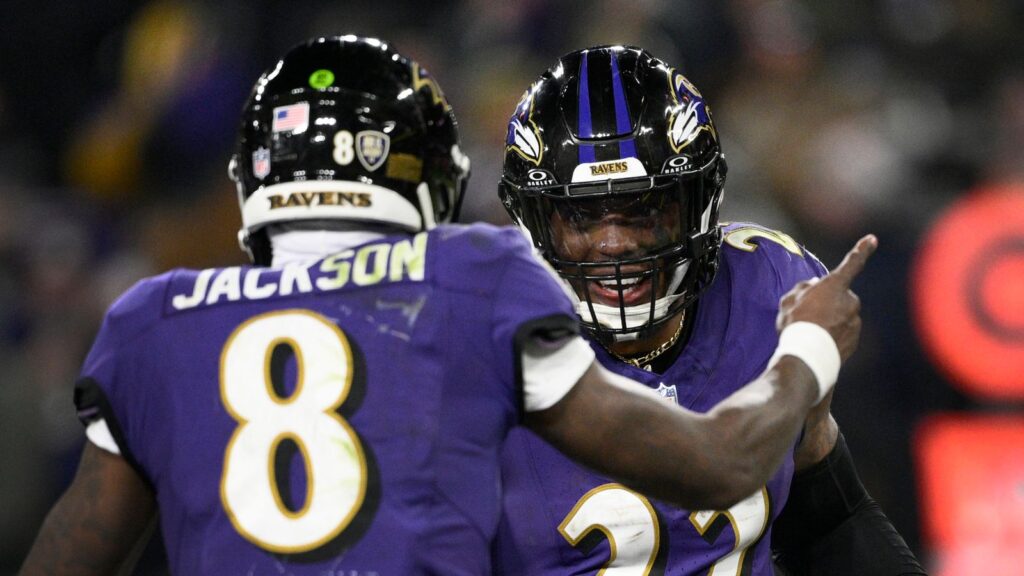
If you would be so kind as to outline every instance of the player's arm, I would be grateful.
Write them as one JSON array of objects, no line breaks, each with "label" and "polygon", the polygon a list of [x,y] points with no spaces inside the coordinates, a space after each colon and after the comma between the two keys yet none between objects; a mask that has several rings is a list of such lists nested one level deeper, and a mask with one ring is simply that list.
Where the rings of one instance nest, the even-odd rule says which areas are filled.
[{"label": "player's arm", "polygon": [[811,410],[805,424],[803,438],[794,453],[795,473],[786,505],[773,527],[772,546],[778,562],[790,576],[862,574],[869,573],[884,576],[926,574],[895,528],[861,483],[849,450],[830,411],[832,396],[831,391],[822,402]]},{"label": "player's arm", "polygon": [[[653,393],[594,364],[561,400],[546,410],[527,414],[527,424],[558,448],[584,464],[620,480],[639,491],[691,509],[726,509],[765,484],[787,453],[811,409],[832,384],[823,380],[815,355],[780,347],[781,357],[766,372],[704,415],[671,406]],[[874,237],[863,238],[834,272],[820,282],[800,284],[780,302],[779,328],[785,331],[791,325],[809,322],[826,329],[832,352],[845,361],[855,350],[860,330],[859,301],[848,287],[877,245]]]},{"label": "player's arm", "polygon": [[921,575],[925,572],[898,532],[861,483],[848,448],[829,409],[831,394],[809,416],[803,439],[794,456],[796,469],[787,504],[773,528],[772,546],[778,563],[792,576],[814,576],[827,574],[833,576],[868,574],[883,576]]},{"label": "player's arm", "polygon": [[147,528],[155,515],[156,503],[151,489],[123,457],[100,449],[87,441],[74,481],[48,515],[20,572],[21,576],[50,575],[102,575],[115,574],[131,553],[142,535],[148,538]]},{"label": "player's arm", "polygon": [[726,509],[752,493],[769,479],[796,435],[807,410],[815,402],[817,385],[813,373],[796,358],[788,357],[710,413],[701,415],[669,404],[655,394],[646,394],[635,384],[609,372],[595,362],[568,394],[551,409],[527,415],[527,424],[548,441],[579,462],[619,480],[638,491],[690,509]]}]

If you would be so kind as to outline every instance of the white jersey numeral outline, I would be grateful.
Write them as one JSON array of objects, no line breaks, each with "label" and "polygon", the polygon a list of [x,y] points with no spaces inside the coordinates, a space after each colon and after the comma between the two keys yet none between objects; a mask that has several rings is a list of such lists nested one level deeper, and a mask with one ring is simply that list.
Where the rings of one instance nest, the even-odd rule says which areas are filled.
[{"label": "white jersey numeral outline", "polygon": [[724,511],[700,511],[691,513],[690,520],[700,535],[704,537],[715,521],[722,517],[728,521],[732,529],[735,543],[732,552],[718,559],[713,565],[707,576],[742,576],[743,562],[747,550],[759,541],[768,526],[769,512],[769,496],[766,487]]},{"label": "white jersey numeral outline", "polygon": [[583,495],[562,522],[558,529],[562,536],[575,548],[592,530],[599,530],[607,538],[610,549],[610,558],[597,574],[611,576],[647,576],[652,569],[660,544],[660,532],[656,512],[647,498],[619,484],[600,485]]},{"label": "white jersey numeral outline", "polygon": [[[661,526],[655,509],[647,498],[619,484],[612,483],[599,486],[589,491],[580,498],[558,527],[560,534],[574,547],[595,530],[602,532],[609,543],[610,557],[596,576],[646,576],[650,574],[661,545]],[[767,529],[770,497],[766,487],[725,511],[701,511],[690,513],[690,521],[702,537],[720,517],[731,524],[735,543],[732,551],[713,563],[708,576],[742,576],[743,561],[747,550],[759,541]]]},{"label": "white jersey numeral outline", "polygon": [[[294,554],[313,550],[332,540],[348,526],[364,503],[367,484],[367,462],[360,440],[352,428],[337,412],[350,392],[353,375],[352,351],[346,336],[333,322],[309,310],[292,309],[258,315],[238,326],[225,343],[221,357],[220,383],[223,406],[239,424],[226,447],[221,485],[221,501],[233,526],[245,539],[271,552]],[[287,440],[294,442],[305,467],[307,490],[301,508],[294,512],[285,505],[276,481],[275,456],[281,443]],[[274,390],[270,358],[279,346],[291,347],[297,367],[297,380],[294,392],[284,399]]]}]

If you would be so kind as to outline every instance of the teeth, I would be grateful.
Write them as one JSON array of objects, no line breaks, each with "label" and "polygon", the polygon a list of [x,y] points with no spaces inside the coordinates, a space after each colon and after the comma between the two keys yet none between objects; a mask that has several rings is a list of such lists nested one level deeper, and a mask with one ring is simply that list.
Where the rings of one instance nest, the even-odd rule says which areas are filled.
[{"label": "teeth", "polygon": [[[627,289],[639,283],[642,278],[625,278],[621,280],[621,284],[624,289]],[[618,283],[614,280],[609,280],[605,281],[599,281],[598,283],[602,286],[608,289],[617,289]]]}]

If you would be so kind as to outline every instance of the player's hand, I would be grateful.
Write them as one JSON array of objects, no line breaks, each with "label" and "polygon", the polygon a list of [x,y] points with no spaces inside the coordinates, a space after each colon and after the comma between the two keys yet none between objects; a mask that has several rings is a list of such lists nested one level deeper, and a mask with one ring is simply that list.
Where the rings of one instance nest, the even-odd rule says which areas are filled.
[{"label": "player's hand", "polygon": [[843,361],[849,358],[857,348],[861,326],[859,298],[850,289],[851,283],[864,268],[868,259],[877,247],[877,238],[871,234],[860,239],[836,268],[824,278],[800,282],[781,299],[779,313],[777,317],[777,327],[780,331],[789,324],[800,321],[807,321],[820,325],[828,331],[836,343]]}]

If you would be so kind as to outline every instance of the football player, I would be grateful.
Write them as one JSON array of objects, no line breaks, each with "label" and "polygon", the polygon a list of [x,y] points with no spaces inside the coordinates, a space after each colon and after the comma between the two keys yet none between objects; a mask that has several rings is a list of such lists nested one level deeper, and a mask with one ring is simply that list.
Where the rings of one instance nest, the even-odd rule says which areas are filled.
[{"label": "football player", "polygon": [[157,510],[171,570],[179,574],[344,574],[348,575],[487,574],[500,512],[499,450],[509,429],[521,422],[567,454],[646,493],[692,507],[727,507],[767,481],[798,433],[806,414],[828,391],[859,338],[858,300],[847,288],[876,245],[872,236],[862,240],[834,275],[816,286],[798,285],[778,316],[783,335],[778,362],[707,416],[672,407],[594,362],[594,353],[581,337],[570,297],[516,229],[446,225],[457,213],[470,165],[460,150],[455,120],[441,90],[426,70],[378,40],[350,36],[314,39],[293,49],[258,80],[244,109],[238,146],[228,170],[238,189],[243,226],[239,239],[256,266],[174,271],[140,282],[111,306],[83,368],[74,396],[89,438],[75,480],[46,520],[22,574],[101,574],[114,572]]},{"label": "football player", "polygon": [[[776,315],[780,297],[796,283],[819,281],[827,272],[818,260],[788,235],[751,223],[720,224],[718,216],[727,169],[709,107],[696,87],[675,69],[640,48],[615,46],[585,49],[564,56],[525,92],[509,122],[500,197],[512,218],[573,290],[577,311],[598,360],[606,369],[641,382],[669,402],[697,412],[709,411],[771,364],[777,342]],[[848,449],[829,410],[831,395],[808,415],[800,438],[768,480],[731,507],[675,507],[574,464],[527,429],[512,431],[503,454],[504,515],[495,551],[498,571],[505,574],[657,574],[772,575],[772,539],[784,565],[798,574],[924,574],[913,555],[858,480]],[[672,456],[664,454],[664,465],[674,465]]]}]

